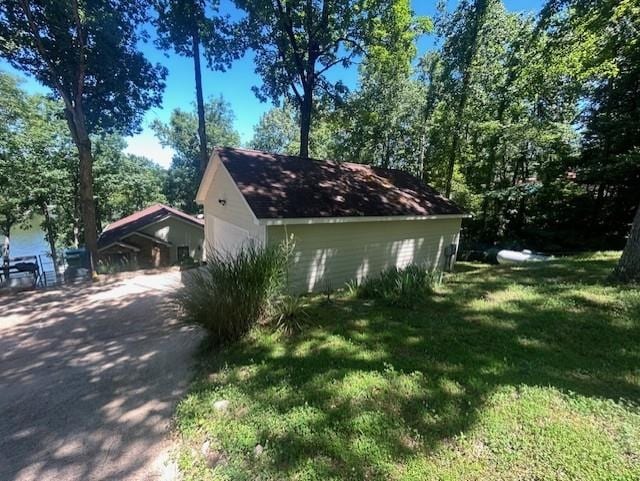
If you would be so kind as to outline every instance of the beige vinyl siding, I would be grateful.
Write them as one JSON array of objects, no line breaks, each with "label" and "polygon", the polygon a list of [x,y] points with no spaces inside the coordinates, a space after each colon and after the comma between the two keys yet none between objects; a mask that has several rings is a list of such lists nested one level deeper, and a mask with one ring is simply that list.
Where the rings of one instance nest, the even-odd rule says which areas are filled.
[{"label": "beige vinyl siding", "polygon": [[[216,228],[216,218],[229,223],[247,232],[250,238],[264,240],[265,230],[263,226],[258,225],[252,212],[249,208],[226,169],[220,163],[206,193],[205,200],[203,206],[205,217],[205,246],[214,247],[214,232]],[[223,206],[219,201],[221,198],[226,202]]]},{"label": "beige vinyl siding", "polygon": [[177,261],[177,248],[180,246],[188,246],[190,256],[196,260],[202,260],[203,256],[204,231],[203,228],[189,222],[178,219],[174,217],[167,217],[166,219],[142,229],[143,232],[172,244],[169,248],[170,256],[170,262],[173,263]]},{"label": "beige vinyl siding", "polygon": [[295,246],[291,263],[289,278],[291,289],[298,292],[317,291],[342,287],[344,283],[352,279],[361,280],[390,267],[404,267],[412,263],[425,264],[432,268],[442,268],[444,261],[444,249],[448,244],[458,244],[461,219],[432,219],[428,220],[369,222],[356,222],[329,224],[274,226],[267,227],[267,238],[269,243],[276,243],[293,234]]}]

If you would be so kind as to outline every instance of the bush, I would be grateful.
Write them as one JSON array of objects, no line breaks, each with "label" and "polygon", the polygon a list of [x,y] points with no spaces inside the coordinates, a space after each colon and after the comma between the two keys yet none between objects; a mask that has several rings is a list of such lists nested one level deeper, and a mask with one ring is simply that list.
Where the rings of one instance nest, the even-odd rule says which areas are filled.
[{"label": "bush", "polygon": [[214,343],[227,343],[241,338],[258,322],[266,320],[270,315],[276,301],[281,295],[286,285],[286,276],[288,257],[288,245],[261,247],[250,243],[233,256],[210,250],[207,254],[207,264],[201,268],[190,271],[184,287],[177,295],[177,302],[182,309],[188,322],[198,324],[206,329]]},{"label": "bush", "polygon": [[[403,307],[410,307],[423,300],[425,296],[431,292],[435,286],[441,283],[442,273],[438,271],[434,271],[417,265],[410,265],[403,269],[391,268],[381,272],[378,276],[368,278],[360,285],[355,288],[356,297],[367,299],[380,299],[392,305]],[[349,286],[350,291],[354,291],[354,286]]]},{"label": "bush", "polygon": [[136,259],[131,259],[125,255],[119,258],[115,257],[108,259],[99,259],[96,268],[97,274],[114,274],[124,272],[134,271],[139,269],[139,265]]},{"label": "bush", "polygon": [[307,316],[303,297],[298,296],[285,295],[280,297],[274,305],[272,316],[272,320],[276,328],[286,334],[292,334],[301,330],[305,319]]}]

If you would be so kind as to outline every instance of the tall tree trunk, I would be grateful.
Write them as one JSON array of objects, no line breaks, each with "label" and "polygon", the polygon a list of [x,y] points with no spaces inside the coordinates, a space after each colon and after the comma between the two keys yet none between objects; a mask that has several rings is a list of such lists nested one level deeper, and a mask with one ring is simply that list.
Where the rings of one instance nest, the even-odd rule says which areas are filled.
[{"label": "tall tree trunk", "polygon": [[76,102],[74,110],[65,109],[66,116],[68,125],[79,154],[79,193],[80,203],[84,232],[84,240],[86,248],[89,254],[89,269],[93,279],[96,275],[96,265],[98,257],[97,240],[97,230],[96,215],[93,188],[93,158],[91,148],[91,142],[85,126],[85,120],[84,113],[79,102]]},{"label": "tall tree trunk", "polygon": [[474,8],[474,20],[469,40],[470,44],[468,53],[461,68],[462,72],[462,84],[460,96],[455,112],[455,123],[453,131],[453,138],[450,151],[447,169],[445,187],[445,196],[449,197],[451,193],[452,181],[460,149],[463,123],[463,118],[472,78],[471,69],[478,47],[478,36],[483,24],[489,1],[487,0],[476,0]]},{"label": "tall tree trunk", "polygon": [[309,157],[309,148],[313,101],[313,90],[309,88],[305,88],[305,90],[300,109],[300,146],[299,153],[300,157],[306,158]]},{"label": "tall tree trunk", "polygon": [[629,237],[628,238],[622,255],[617,266],[614,270],[613,277],[622,282],[640,282],[640,205],[636,212]]},{"label": "tall tree trunk", "polygon": [[206,131],[204,103],[202,84],[200,57],[200,39],[197,27],[195,27],[192,34],[192,47],[194,63],[194,68],[196,91],[196,98],[198,118],[198,128],[200,159],[199,167],[201,176],[203,175],[208,163],[208,157]]},{"label": "tall tree trunk", "polygon": [[89,253],[89,267],[92,278],[95,277],[98,256],[97,241],[97,229],[95,207],[93,189],[93,160],[90,141],[87,135],[85,141],[78,146],[80,161],[80,195],[81,209],[83,221],[85,246]]}]

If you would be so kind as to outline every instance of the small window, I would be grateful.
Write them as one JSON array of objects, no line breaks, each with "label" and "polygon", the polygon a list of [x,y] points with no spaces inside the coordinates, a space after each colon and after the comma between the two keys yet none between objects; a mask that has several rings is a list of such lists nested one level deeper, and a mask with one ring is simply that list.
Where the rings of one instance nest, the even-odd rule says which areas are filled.
[{"label": "small window", "polygon": [[189,247],[187,246],[178,246],[177,249],[177,260],[180,261],[187,259],[190,257]]}]

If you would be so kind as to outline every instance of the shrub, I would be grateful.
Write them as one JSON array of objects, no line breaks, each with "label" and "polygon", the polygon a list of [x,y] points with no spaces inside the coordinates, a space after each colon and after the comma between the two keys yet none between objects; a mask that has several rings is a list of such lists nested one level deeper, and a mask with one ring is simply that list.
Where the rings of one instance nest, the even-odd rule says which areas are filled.
[{"label": "shrub", "polygon": [[280,297],[274,305],[272,316],[273,323],[277,329],[288,335],[301,330],[307,315],[303,298],[299,296],[284,295]]},{"label": "shrub", "polygon": [[[380,299],[392,305],[403,307],[410,307],[423,300],[425,296],[431,292],[435,286],[441,283],[442,273],[438,271],[434,271],[418,265],[410,265],[403,269],[391,268],[383,271],[378,275],[364,280],[355,290],[356,295],[361,298],[370,299]],[[353,292],[353,285],[349,287]]]},{"label": "shrub", "polygon": [[286,285],[286,276],[288,257],[288,245],[263,247],[249,243],[234,255],[224,254],[211,250],[207,254],[207,265],[189,272],[184,288],[177,295],[177,302],[182,309],[188,322],[198,324],[206,329],[214,343],[227,343],[238,339],[245,335],[256,323],[267,319],[272,311],[275,301],[279,298]]},{"label": "shrub", "polygon": [[139,269],[139,265],[136,259],[131,259],[126,256],[119,257],[121,258],[102,259],[98,261],[96,269],[98,274],[113,274],[137,270]]}]

